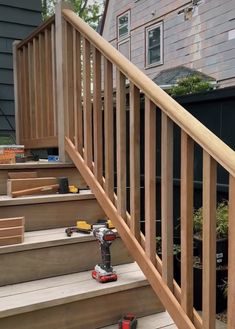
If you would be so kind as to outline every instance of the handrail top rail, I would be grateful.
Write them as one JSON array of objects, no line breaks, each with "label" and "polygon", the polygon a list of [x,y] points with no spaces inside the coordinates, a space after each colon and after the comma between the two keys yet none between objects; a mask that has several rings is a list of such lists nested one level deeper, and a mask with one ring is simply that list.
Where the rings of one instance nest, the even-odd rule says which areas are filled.
[{"label": "handrail top rail", "polygon": [[187,111],[156,84],[107,41],[103,38],[86,23],[80,18],[70,9],[63,9],[62,12],[64,18],[76,29],[112,63],[134,84],[158,107],[164,112],[184,131],[216,160],[221,165],[232,175],[235,177],[235,152],[226,144],[207,128],[203,124]]},{"label": "handrail top rail", "polygon": [[48,19],[41,25],[38,27],[29,35],[24,39],[18,43],[20,44],[17,45],[17,49],[19,49],[28,43],[32,41],[34,37],[35,37],[48,27],[55,22],[55,14]]}]

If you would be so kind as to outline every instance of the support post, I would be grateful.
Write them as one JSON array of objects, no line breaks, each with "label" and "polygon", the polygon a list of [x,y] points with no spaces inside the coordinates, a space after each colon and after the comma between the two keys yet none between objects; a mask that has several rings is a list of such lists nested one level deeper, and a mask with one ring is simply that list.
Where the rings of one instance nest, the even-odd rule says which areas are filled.
[{"label": "support post", "polygon": [[20,112],[19,114],[20,108],[20,101],[19,97],[20,97],[18,89],[19,87],[19,69],[18,65],[19,65],[18,61],[17,50],[17,45],[21,42],[18,40],[13,42],[13,60],[14,80],[14,89],[15,109],[15,125],[16,143],[19,144],[20,144],[20,125],[19,118]]}]

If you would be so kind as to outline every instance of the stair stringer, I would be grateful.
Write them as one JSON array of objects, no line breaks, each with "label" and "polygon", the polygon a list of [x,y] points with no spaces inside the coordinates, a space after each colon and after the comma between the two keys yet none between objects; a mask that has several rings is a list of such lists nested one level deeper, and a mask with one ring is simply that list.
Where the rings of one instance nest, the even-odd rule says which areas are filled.
[{"label": "stair stringer", "polygon": [[195,327],[191,320],[184,311],[176,298],[163,279],[161,275],[151,261],[138,241],[132,233],[129,227],[122,217],[119,215],[115,206],[106,194],[103,188],[99,183],[94,175],[83,159],[79,152],[76,150],[75,146],[69,138],[65,136],[65,150],[94,194],[98,202],[109,219],[110,217],[128,250],[143,272],[154,291],[164,306],[167,310],[177,326],[181,329],[193,329],[201,327],[199,326]]}]

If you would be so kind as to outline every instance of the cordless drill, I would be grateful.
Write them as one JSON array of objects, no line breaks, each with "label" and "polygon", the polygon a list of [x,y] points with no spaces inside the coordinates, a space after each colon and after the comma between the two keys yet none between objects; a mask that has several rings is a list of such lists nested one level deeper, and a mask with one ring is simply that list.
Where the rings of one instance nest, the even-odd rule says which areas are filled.
[{"label": "cordless drill", "polygon": [[111,260],[110,247],[112,243],[116,238],[116,234],[111,230],[105,227],[99,227],[101,228],[96,228],[93,230],[93,234],[97,239],[99,241],[101,252],[102,260],[102,264],[97,264],[92,272],[92,277],[98,281],[102,283],[110,282],[112,281],[116,281],[117,279],[117,275],[113,269],[111,265]]}]

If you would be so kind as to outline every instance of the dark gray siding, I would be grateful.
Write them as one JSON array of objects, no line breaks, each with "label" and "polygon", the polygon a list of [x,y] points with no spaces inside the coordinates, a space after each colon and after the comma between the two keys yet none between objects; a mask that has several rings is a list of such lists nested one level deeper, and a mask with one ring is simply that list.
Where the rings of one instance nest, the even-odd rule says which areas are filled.
[{"label": "dark gray siding", "polygon": [[0,0],[0,133],[12,133],[15,127],[14,116],[14,98],[13,75],[13,67],[12,44],[14,40],[19,40],[23,39],[33,31],[42,22],[41,11],[41,0]]}]

